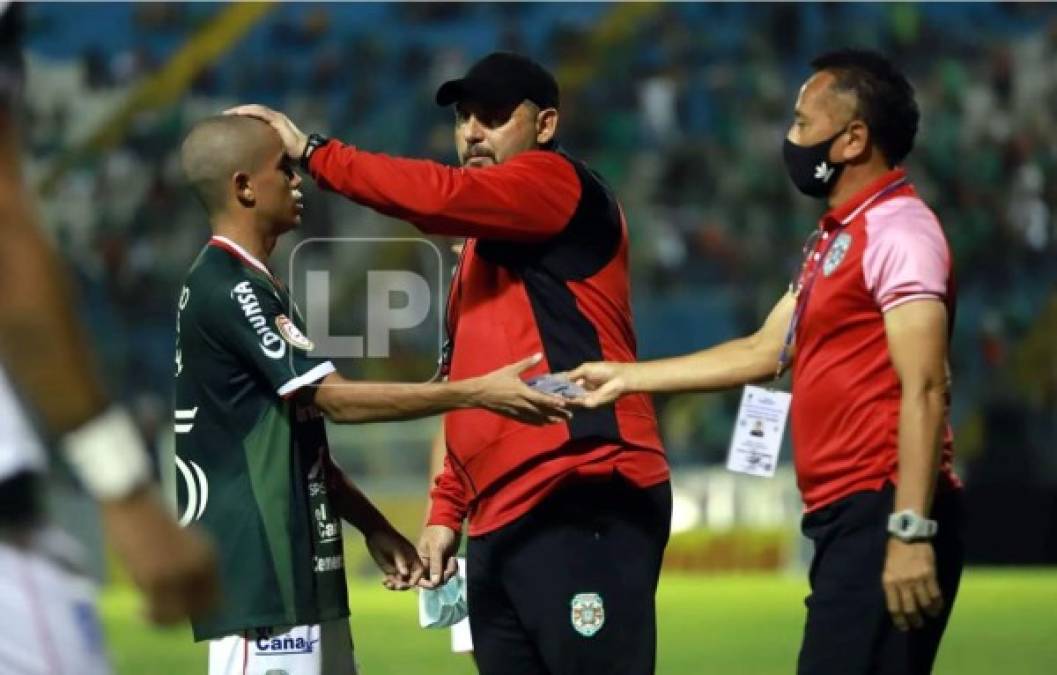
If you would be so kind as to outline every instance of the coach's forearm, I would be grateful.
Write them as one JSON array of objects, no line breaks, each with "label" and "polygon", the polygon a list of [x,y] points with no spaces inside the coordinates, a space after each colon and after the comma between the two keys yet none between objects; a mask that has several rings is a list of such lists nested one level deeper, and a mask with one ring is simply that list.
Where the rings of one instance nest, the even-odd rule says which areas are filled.
[{"label": "coach's forearm", "polygon": [[946,404],[946,389],[944,384],[937,382],[923,384],[903,389],[898,428],[898,480],[895,497],[894,511],[911,509],[926,517],[931,509],[933,494],[937,479]]},{"label": "coach's forearm", "polygon": [[771,347],[755,336],[729,341],[711,348],[683,356],[651,361],[627,364],[627,390],[647,393],[704,392],[723,390],[773,377],[776,372],[780,349]]},{"label": "coach's forearm", "polygon": [[424,515],[424,525],[428,524],[433,505],[433,501],[432,488],[438,477],[444,471],[447,454],[447,449],[445,432],[443,422],[437,430],[432,438],[430,450],[430,458],[428,476],[428,487],[429,496]]},{"label": "coach's forearm", "polygon": [[315,402],[330,420],[341,423],[357,423],[406,420],[435,415],[458,409],[474,406],[478,399],[476,382],[472,380],[454,382],[417,384],[353,382],[331,374],[315,392]]}]

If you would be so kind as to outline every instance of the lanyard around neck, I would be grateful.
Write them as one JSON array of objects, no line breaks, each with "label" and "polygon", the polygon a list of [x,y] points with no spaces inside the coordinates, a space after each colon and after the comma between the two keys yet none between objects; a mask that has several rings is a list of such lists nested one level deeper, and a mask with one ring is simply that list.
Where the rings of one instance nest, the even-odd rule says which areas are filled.
[{"label": "lanyard around neck", "polygon": [[[828,256],[837,238],[837,234],[851,221],[849,217],[830,233],[819,228],[813,231],[804,247],[804,258],[798,268],[799,272],[794,282],[797,286],[794,291],[795,306],[780,354],[774,380],[779,379],[789,363],[790,354],[798,326],[805,310],[818,274],[819,269]],[[907,182],[906,177],[902,177],[884,188],[862,204],[856,211],[860,212],[883,197],[904,186]],[[799,283],[812,257],[817,254],[819,255],[811,269],[810,275],[803,284]],[[828,240],[823,252],[816,251],[818,236]]]}]

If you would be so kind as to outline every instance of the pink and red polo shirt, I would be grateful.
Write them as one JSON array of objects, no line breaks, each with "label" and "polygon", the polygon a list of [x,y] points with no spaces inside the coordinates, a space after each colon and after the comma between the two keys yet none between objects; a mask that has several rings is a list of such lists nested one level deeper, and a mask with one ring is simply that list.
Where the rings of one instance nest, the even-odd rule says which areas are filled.
[{"label": "pink and red polo shirt", "polygon": [[[899,413],[902,387],[890,359],[883,313],[910,301],[926,298],[942,300],[953,318],[955,293],[950,252],[939,220],[920,198],[901,168],[885,174],[820,219],[818,240],[808,258],[800,279],[814,279],[800,299],[804,303],[795,336],[796,356],[793,368],[792,425],[796,473],[807,511],[816,510],[861,490],[877,490],[897,478]],[[951,486],[961,485],[952,470],[953,442],[949,419],[944,432],[940,478]]]}]

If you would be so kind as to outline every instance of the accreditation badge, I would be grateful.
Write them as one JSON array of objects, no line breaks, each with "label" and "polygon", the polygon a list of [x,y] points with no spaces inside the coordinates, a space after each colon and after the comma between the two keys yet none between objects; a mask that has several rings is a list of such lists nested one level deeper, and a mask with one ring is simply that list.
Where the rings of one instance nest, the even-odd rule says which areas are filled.
[{"label": "accreditation badge", "polygon": [[763,477],[774,477],[791,401],[791,394],[755,386],[745,386],[742,396],[727,458],[727,469],[734,472]]}]

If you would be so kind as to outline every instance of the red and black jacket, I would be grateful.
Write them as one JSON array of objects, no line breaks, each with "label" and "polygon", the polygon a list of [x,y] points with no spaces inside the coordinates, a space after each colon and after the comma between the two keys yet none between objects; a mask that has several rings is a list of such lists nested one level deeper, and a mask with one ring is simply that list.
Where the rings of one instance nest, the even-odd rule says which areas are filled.
[{"label": "red and black jacket", "polygon": [[[557,151],[531,150],[493,167],[466,169],[369,153],[332,141],[312,154],[309,170],[321,185],[381,212],[409,221],[426,233],[468,237],[452,287],[448,310],[449,337],[453,340],[449,378],[457,380],[480,375],[542,351],[545,360],[528,374],[569,370],[588,360],[633,361],[637,357],[630,305],[627,227],[618,202],[602,181],[583,164]],[[448,457],[434,489],[430,522],[457,528],[469,514],[472,535],[494,530],[524,513],[560,483],[581,476],[619,472],[636,485],[647,486],[667,480],[668,471],[651,401],[645,394],[622,397],[613,408],[577,412],[568,423],[534,428],[480,409],[454,411],[445,417]]]}]

